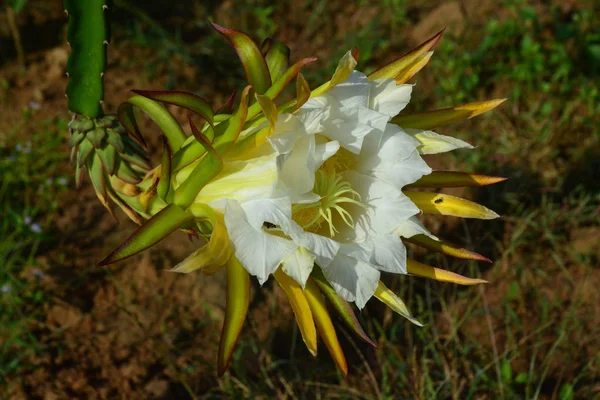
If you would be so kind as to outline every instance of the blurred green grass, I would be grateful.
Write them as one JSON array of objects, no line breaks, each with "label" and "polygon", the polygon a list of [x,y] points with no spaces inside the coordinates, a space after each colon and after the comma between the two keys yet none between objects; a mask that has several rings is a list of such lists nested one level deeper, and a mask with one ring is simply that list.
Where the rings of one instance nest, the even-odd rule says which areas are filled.
[{"label": "blurred green grass", "polygon": [[[202,392],[195,391],[199,360],[186,357],[187,342],[169,349],[171,358],[184,357],[184,362],[173,365],[181,388],[178,398],[332,398],[355,399],[443,398],[464,399],[497,398],[598,398],[600,391],[600,320],[598,308],[598,244],[585,242],[600,237],[600,186],[596,175],[600,153],[600,37],[595,29],[600,21],[589,2],[575,2],[569,6],[517,0],[492,5],[486,18],[477,18],[475,8],[466,10],[457,26],[449,26],[428,67],[417,76],[411,109],[432,109],[495,97],[508,97],[508,101],[496,111],[439,131],[477,144],[478,148],[434,161],[448,167],[511,178],[506,183],[466,192],[468,196],[498,211],[504,219],[490,222],[445,220],[438,234],[496,260],[493,265],[479,265],[413,251],[428,263],[471,276],[484,276],[491,284],[469,289],[407,277],[397,277],[388,282],[426,326],[418,329],[373,303],[359,316],[379,347],[374,351],[350,337],[339,324],[341,338],[350,363],[350,376],[343,380],[323,350],[316,361],[306,353],[292,320],[258,340],[251,320],[236,350],[230,371],[223,378],[205,377]],[[167,88],[192,89],[171,60],[191,66],[199,83],[224,74],[229,77],[198,89],[208,96],[240,84],[242,74],[233,53],[208,29],[206,18],[249,32],[259,40],[268,35],[285,38],[299,58],[317,52],[320,58],[319,68],[307,69],[306,77],[313,85],[330,75],[339,57],[354,45],[361,50],[361,67],[367,71],[416,44],[411,35],[438,7],[437,2],[398,0],[363,1],[350,5],[338,1],[278,2],[244,0],[225,4],[181,2],[166,11],[158,1],[143,5],[125,0],[116,0],[116,43],[152,51],[137,67],[151,77],[167,76]],[[51,298],[34,280],[22,274],[53,240],[51,219],[62,186],[54,184],[67,155],[56,150],[64,145],[55,132],[66,129],[63,119],[35,124],[35,115],[22,118],[36,129],[31,145],[18,142],[23,125],[2,133],[1,234],[0,256],[4,266],[0,273],[1,329],[0,377],[5,385],[32,370],[31,359],[47,350],[29,328],[42,317],[41,306]],[[278,312],[268,285],[258,299],[269,319],[277,320]]]}]

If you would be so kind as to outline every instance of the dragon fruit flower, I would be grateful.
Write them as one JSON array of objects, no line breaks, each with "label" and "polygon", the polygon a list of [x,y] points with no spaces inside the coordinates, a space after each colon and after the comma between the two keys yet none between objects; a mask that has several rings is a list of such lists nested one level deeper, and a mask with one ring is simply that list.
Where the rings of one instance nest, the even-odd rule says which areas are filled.
[{"label": "dragon fruit flower", "polygon": [[[414,114],[403,112],[410,99],[414,85],[405,83],[427,64],[441,32],[410,52],[367,76],[357,70],[358,51],[350,51],[341,59],[331,79],[312,91],[299,69],[316,59],[306,58],[288,66],[289,48],[268,38],[260,49],[245,33],[212,25],[231,42],[242,62],[249,85],[242,91],[237,107],[233,107],[235,95],[218,113],[204,100],[190,93],[175,91],[139,91],[119,108],[118,117],[137,149],[146,145],[135,120],[134,108],[140,108],[156,122],[164,133],[162,161],[135,184],[123,185],[119,174],[110,175],[105,168],[97,168],[114,199],[141,227],[99,264],[104,265],[122,260],[150,247],[177,229],[206,238],[206,242],[172,269],[185,274],[198,270],[209,275],[224,267],[227,275],[227,305],[218,358],[219,374],[225,373],[249,307],[251,275],[262,285],[272,274],[289,299],[304,342],[313,356],[317,354],[317,332],[343,374],[348,374],[346,361],[325,303],[326,299],[357,336],[375,347],[358,322],[351,304],[361,309],[373,296],[412,322],[419,325],[402,300],[381,281],[382,274],[407,274],[466,285],[486,282],[429,266],[407,258],[405,241],[461,259],[490,261],[481,255],[447,243],[430,233],[417,216],[422,213],[492,220],[499,215],[481,205],[449,195],[419,189],[486,185],[501,182],[502,178],[451,171],[432,171],[421,155],[474,147],[464,141],[435,133],[431,129],[468,119],[498,106],[503,99],[467,104],[452,108]],[[206,121],[201,128],[190,119],[190,137],[161,103],[184,107]],[[276,103],[279,94],[295,78],[296,98],[286,103]],[[83,133],[78,136],[90,141],[96,150],[106,146]]]}]

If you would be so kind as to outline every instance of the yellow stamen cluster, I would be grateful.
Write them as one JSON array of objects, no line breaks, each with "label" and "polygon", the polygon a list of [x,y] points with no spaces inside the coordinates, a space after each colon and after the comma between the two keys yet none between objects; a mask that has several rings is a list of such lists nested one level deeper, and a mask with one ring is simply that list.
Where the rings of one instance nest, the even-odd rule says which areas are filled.
[{"label": "yellow stamen cluster", "polygon": [[328,224],[329,234],[332,238],[339,232],[334,223],[334,212],[335,210],[343,222],[350,227],[354,227],[354,220],[352,216],[344,207],[350,204],[354,204],[364,208],[365,206],[360,200],[360,195],[354,190],[348,182],[343,180],[341,176],[335,173],[327,174],[324,171],[320,170],[316,172],[314,192],[322,197],[319,201],[307,204],[297,204],[293,206],[293,219],[306,230],[317,233],[321,230],[323,221]]}]

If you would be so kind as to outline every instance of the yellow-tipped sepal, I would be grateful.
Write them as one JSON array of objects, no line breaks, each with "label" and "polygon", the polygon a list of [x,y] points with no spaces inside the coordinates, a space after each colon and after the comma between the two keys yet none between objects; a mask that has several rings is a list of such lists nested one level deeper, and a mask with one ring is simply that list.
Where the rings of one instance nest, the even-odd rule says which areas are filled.
[{"label": "yellow-tipped sepal", "polygon": [[396,79],[397,83],[403,83],[407,80],[425,65],[431,56],[430,51],[440,39],[444,31],[442,30],[432,37],[411,51],[388,64],[371,73],[368,77],[371,80],[384,78],[391,79]]},{"label": "yellow-tipped sepal", "polygon": [[324,299],[316,283],[309,277],[304,292],[314,318],[319,335],[325,344],[328,350],[344,377],[347,375],[348,371],[347,363],[342,349],[336,334],[333,324],[326,307]]},{"label": "yellow-tipped sepal", "polygon": [[331,285],[327,281],[319,267],[314,267],[312,272],[311,277],[319,287],[322,293],[327,299],[347,326],[360,338],[367,343],[376,348],[376,344],[371,340],[361,326],[350,304],[339,296]]},{"label": "yellow-tipped sepal", "polygon": [[488,219],[494,219],[500,217],[497,213],[483,206],[468,200],[445,194],[440,193],[422,192],[413,192],[405,191],[404,193],[423,213],[433,214],[453,216],[465,218]]},{"label": "yellow-tipped sepal", "polygon": [[306,347],[313,356],[317,356],[317,335],[312,313],[308,301],[302,288],[298,283],[279,268],[273,275],[287,296],[295,316],[297,324]]},{"label": "yellow-tipped sepal", "polygon": [[504,181],[508,178],[490,176],[475,174],[453,171],[433,171],[432,173],[424,176],[414,183],[407,186],[404,188],[436,188],[459,187],[476,187],[490,185]]},{"label": "yellow-tipped sepal", "polygon": [[493,100],[468,103],[463,105],[444,109],[405,115],[399,115],[393,118],[391,122],[403,128],[426,129],[432,129],[438,127],[452,124],[472,118],[495,108],[507,99],[495,99]]},{"label": "yellow-tipped sepal", "polygon": [[460,247],[453,246],[446,242],[439,240],[435,240],[424,234],[416,235],[409,238],[404,238],[403,240],[410,243],[423,247],[430,250],[461,259],[465,259],[478,261],[493,262],[489,259],[479,254]]},{"label": "yellow-tipped sepal", "polygon": [[218,373],[220,377],[227,369],[234,349],[239,337],[248,310],[250,299],[250,277],[247,271],[235,257],[231,257],[226,266],[227,276],[227,300],[225,317],[219,346],[218,357]]},{"label": "yellow-tipped sepal", "polygon": [[[232,256],[233,250],[230,244],[228,233],[223,219],[223,215],[219,213],[215,213],[214,221],[212,221],[213,227],[209,242],[191,254],[171,270],[172,272],[188,273],[200,269],[207,275],[215,272],[223,266]],[[194,210],[198,206],[193,204],[190,210],[194,215]]]},{"label": "yellow-tipped sepal", "polygon": [[449,271],[436,268],[423,264],[411,259],[407,259],[407,272],[413,275],[427,278],[443,282],[455,283],[462,285],[473,285],[483,283],[487,283],[487,281],[480,279],[466,277]]},{"label": "yellow-tipped sepal", "polygon": [[403,301],[381,281],[379,281],[378,286],[374,294],[375,297],[394,311],[400,315],[407,319],[414,324],[422,327],[424,325],[414,318]]}]

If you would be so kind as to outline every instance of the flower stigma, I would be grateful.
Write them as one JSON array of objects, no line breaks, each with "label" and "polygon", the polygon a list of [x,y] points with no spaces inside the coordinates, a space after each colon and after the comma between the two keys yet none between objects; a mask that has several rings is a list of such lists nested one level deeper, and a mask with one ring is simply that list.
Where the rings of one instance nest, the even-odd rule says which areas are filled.
[{"label": "flower stigma", "polygon": [[[322,170],[316,171],[314,192],[321,197],[318,201],[306,204],[294,204],[292,210],[292,219],[306,230],[315,233],[321,232],[323,228],[323,223],[327,224],[329,235],[332,239],[339,231],[335,225],[334,219],[341,219],[349,228],[354,228],[354,220],[351,214],[344,208],[352,204],[365,208],[367,207],[361,201],[360,195],[351,187],[350,183],[342,179],[342,176],[335,172],[328,174]],[[334,210],[339,218],[334,215]]]}]

